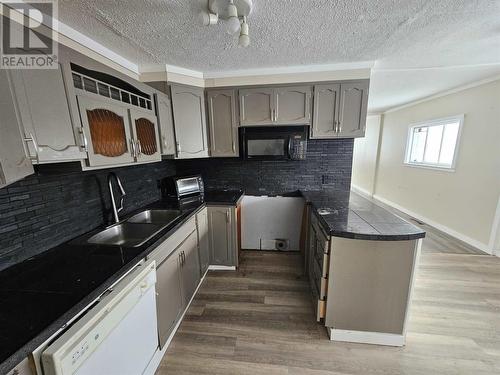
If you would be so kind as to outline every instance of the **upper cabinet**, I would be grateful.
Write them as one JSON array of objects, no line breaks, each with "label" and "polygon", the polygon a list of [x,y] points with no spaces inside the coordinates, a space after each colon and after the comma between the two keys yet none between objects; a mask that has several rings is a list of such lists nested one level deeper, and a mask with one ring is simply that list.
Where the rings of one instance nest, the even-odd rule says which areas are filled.
[{"label": "upper cabinet", "polygon": [[135,108],[130,108],[129,111],[130,119],[133,132],[133,138],[136,144],[136,161],[141,162],[156,161],[161,158],[161,154],[158,130],[157,118],[154,113],[145,111]]},{"label": "upper cabinet", "polygon": [[157,117],[159,122],[160,136],[160,141],[161,151],[162,155],[175,155],[175,139],[173,122],[172,113],[172,106],[171,101],[169,96],[161,92],[157,92],[154,96],[155,100],[155,105]]},{"label": "upper cabinet", "polygon": [[85,150],[82,136],[74,125],[74,119],[69,106],[61,64],[57,69],[9,70],[11,77],[15,100],[19,115],[21,128],[26,144],[26,149],[33,163],[42,163],[72,161],[86,158]]},{"label": "upper cabinet", "polygon": [[273,123],[273,109],[274,107],[273,88],[254,88],[250,89],[239,89],[240,115],[240,126],[257,125],[268,125]]},{"label": "upper cabinet", "polygon": [[348,138],[363,137],[365,133],[369,80],[360,80],[360,81],[336,84],[325,84],[315,85],[314,90],[314,105],[313,122],[311,132],[311,138],[316,139],[341,138]]},{"label": "upper cabinet", "polygon": [[311,112],[310,108],[311,98],[311,86],[291,86],[291,87],[274,88],[274,123],[280,125],[309,124],[311,119]]},{"label": "upper cabinet", "polygon": [[23,142],[24,137],[21,133],[16,112],[16,108],[11,85],[8,78],[6,70],[0,70],[0,87],[3,88],[0,93],[0,188],[28,176],[34,172],[30,158],[26,155],[25,146]]},{"label": "upper cabinet", "polygon": [[204,90],[201,88],[178,85],[172,85],[171,89],[172,95],[173,114],[176,139],[177,158],[200,158],[209,156],[209,152],[205,109]]},{"label": "upper cabinet", "polygon": [[236,157],[239,155],[238,134],[238,129],[236,117],[236,97],[235,90],[229,89],[227,90],[209,90],[207,93],[210,136],[210,155],[213,157]]},{"label": "upper cabinet", "polygon": [[240,115],[240,126],[282,125],[309,124],[310,120],[311,86],[285,86],[283,87],[239,89]]},{"label": "upper cabinet", "polygon": [[84,68],[75,64],[71,64],[72,71],[73,89],[76,95],[76,103],[80,116],[83,140],[88,156],[83,168],[98,168],[106,166],[115,166],[138,163],[161,161],[161,151],[158,122],[156,115],[153,109],[153,98],[151,94],[142,91],[128,82],[124,81],[105,72]]}]

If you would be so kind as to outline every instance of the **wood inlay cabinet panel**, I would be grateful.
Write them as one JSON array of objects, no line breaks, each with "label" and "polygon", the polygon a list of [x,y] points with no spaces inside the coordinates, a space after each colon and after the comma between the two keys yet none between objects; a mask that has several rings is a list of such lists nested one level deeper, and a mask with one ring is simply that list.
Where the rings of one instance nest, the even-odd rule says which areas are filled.
[{"label": "wood inlay cabinet panel", "polygon": [[80,111],[83,130],[88,143],[88,158],[90,166],[99,166],[115,164],[132,163],[135,161],[135,145],[129,123],[129,117],[127,109],[124,107],[102,99],[79,95],[77,98]]}]

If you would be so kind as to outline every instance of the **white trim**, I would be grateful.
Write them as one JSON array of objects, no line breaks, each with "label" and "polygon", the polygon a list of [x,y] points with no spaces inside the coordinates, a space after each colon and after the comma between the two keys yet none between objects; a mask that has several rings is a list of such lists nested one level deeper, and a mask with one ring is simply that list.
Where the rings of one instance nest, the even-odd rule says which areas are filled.
[{"label": "white trim", "polygon": [[499,197],[491,229],[489,242],[488,246],[492,254],[500,257],[500,239],[499,241],[500,233],[500,197]]},{"label": "white trim", "polygon": [[214,265],[209,265],[209,266],[208,270],[212,270],[217,271],[217,270],[228,271],[234,271],[236,270],[236,266],[232,266]]},{"label": "white trim", "polygon": [[185,68],[178,66],[166,64],[165,66],[165,70],[169,73],[174,73],[189,76],[195,78],[202,78],[200,79],[206,78],[203,72],[186,68]]},{"label": "white trim", "polygon": [[372,197],[376,200],[382,203],[392,207],[410,216],[455,238],[461,241],[466,243],[471,246],[484,252],[491,255],[492,252],[488,245],[480,241],[474,239],[456,231],[456,230],[450,228],[421,215],[411,211],[379,195],[375,194]]},{"label": "white trim", "polygon": [[436,99],[473,88],[496,81],[500,79],[500,75],[494,75],[494,76],[481,80],[463,85],[456,87],[452,89],[446,90],[436,94],[425,97],[421,99],[415,100],[405,104],[391,108],[387,110],[380,112],[384,114],[395,112],[400,110],[420,104],[429,101]]},{"label": "white trim", "polygon": [[373,332],[358,331],[334,329],[327,327],[326,328],[331,341],[348,342],[391,346],[400,347],[405,345],[405,339],[404,335],[396,334]]},{"label": "white trim", "polygon": [[323,64],[300,65],[288,66],[284,66],[272,68],[241,69],[218,72],[211,72],[203,73],[203,78],[208,79],[243,77],[285,74],[310,73],[315,72],[326,72],[348,70],[368,69],[372,69],[374,65],[375,61],[360,61],[362,62]]},{"label": "white trim", "polygon": [[176,324],[165,344],[161,350],[157,350],[150,361],[146,369],[144,370],[143,375],[154,375],[160,364],[167,350],[179,327],[182,322],[185,315],[204,280],[208,272],[208,268],[207,270],[201,279],[197,287],[179,320]]},{"label": "white trim", "polygon": [[373,194],[369,191],[356,185],[352,184],[351,185],[351,190],[358,194],[367,198],[373,198]]},{"label": "white trim", "polygon": [[[443,118],[433,119],[412,123],[408,126],[408,130],[404,161],[404,165],[407,166],[445,171],[450,172],[454,172],[455,170],[462,130],[464,122],[464,114],[458,114],[460,115],[451,116]],[[427,128],[444,125],[443,134],[446,126],[446,125],[458,122],[459,126],[457,136],[455,143],[454,152],[452,162],[449,167],[442,165],[423,162],[414,162],[410,161],[410,156],[412,149],[414,130],[418,128]],[[443,135],[442,133],[440,147],[438,160],[441,153],[443,139]],[[425,146],[424,148],[424,158],[425,156]],[[426,138],[426,144],[427,142],[427,136]]]}]

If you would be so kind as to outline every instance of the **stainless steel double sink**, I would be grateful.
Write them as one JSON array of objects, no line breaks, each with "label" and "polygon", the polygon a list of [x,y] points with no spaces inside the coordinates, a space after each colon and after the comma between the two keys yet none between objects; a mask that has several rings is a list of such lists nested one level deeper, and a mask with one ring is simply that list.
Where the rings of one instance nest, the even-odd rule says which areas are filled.
[{"label": "stainless steel double sink", "polygon": [[87,243],[106,245],[115,245],[127,247],[138,247],[142,245],[152,238],[182,215],[179,210],[164,210],[156,209],[154,210],[146,210],[139,213],[120,223],[114,225],[99,232],[88,239]]}]

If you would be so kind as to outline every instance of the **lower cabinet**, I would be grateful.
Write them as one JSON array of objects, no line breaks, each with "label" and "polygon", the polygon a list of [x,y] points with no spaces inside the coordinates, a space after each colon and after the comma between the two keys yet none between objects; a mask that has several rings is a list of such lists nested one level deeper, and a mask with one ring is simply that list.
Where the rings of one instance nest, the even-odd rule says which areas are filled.
[{"label": "lower cabinet", "polygon": [[237,266],[237,222],[235,210],[235,207],[223,206],[208,206],[208,220],[209,236],[210,256],[212,265],[229,266]]},{"label": "lower cabinet", "polygon": [[183,299],[181,287],[181,264],[179,251],[175,251],[170,257],[165,260],[161,264],[157,265],[157,307],[158,325],[160,348],[164,346],[175,325],[181,316],[183,308]]},{"label": "lower cabinet", "polygon": [[199,271],[200,269],[198,253],[197,234],[194,230],[185,241],[179,247],[181,263],[182,286],[183,298],[183,307],[187,306],[197,287],[200,280],[200,275]]},{"label": "lower cabinet", "polygon": [[198,245],[200,264],[200,275],[203,276],[207,270],[210,264],[210,257],[209,238],[208,219],[208,215],[207,208],[203,208],[200,212],[196,214],[196,218],[198,237]]},{"label": "lower cabinet", "polygon": [[157,281],[156,285],[157,295],[157,306],[158,328],[160,350],[165,345],[169,337],[182,315],[182,313],[193,295],[200,281],[197,232],[194,217],[181,227],[152,253],[150,257],[156,260],[157,264]]}]

